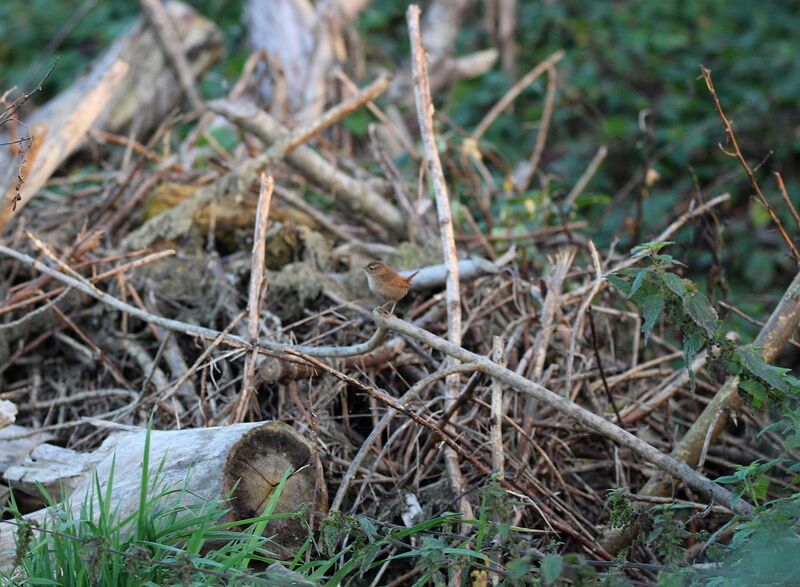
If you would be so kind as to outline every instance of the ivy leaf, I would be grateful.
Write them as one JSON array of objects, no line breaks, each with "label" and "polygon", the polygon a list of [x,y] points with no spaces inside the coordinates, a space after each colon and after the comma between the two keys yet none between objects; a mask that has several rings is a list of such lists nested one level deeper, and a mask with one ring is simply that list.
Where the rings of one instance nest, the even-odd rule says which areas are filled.
[{"label": "ivy leaf", "polygon": [[545,584],[549,585],[555,582],[560,576],[563,570],[563,561],[561,557],[557,555],[546,555],[541,559],[540,564]]},{"label": "ivy leaf", "polygon": [[644,320],[642,325],[642,329],[645,345],[647,342],[650,334],[664,307],[664,298],[656,294],[645,297],[642,301],[640,306]]},{"label": "ivy leaf", "polygon": [[706,334],[712,338],[718,327],[718,317],[716,311],[711,304],[706,296],[701,292],[696,291],[688,294],[683,299],[683,306],[685,310],[696,324],[705,330]]},{"label": "ivy leaf", "polygon": [[683,279],[674,273],[664,272],[659,272],[663,282],[671,291],[682,299],[688,294]]},{"label": "ivy leaf", "polygon": [[649,271],[648,269],[642,269],[636,276],[630,288],[630,290],[627,296],[629,299],[632,298],[642,285],[646,276]]},{"label": "ivy leaf", "polygon": [[757,381],[749,379],[741,382],[739,387],[749,394],[753,399],[754,408],[759,408],[763,403],[767,401],[768,397],[767,391],[764,385]]},{"label": "ivy leaf", "polygon": [[702,348],[706,340],[701,333],[695,329],[691,329],[683,335],[683,350],[685,363],[689,376],[691,391],[695,392],[695,375],[692,366],[693,359]]},{"label": "ivy leaf", "polygon": [[752,346],[748,345],[736,348],[735,354],[742,366],[753,375],[765,382],[771,387],[783,393],[789,393],[790,387],[784,376],[785,370],[769,365],[765,362],[759,353],[755,351]]}]

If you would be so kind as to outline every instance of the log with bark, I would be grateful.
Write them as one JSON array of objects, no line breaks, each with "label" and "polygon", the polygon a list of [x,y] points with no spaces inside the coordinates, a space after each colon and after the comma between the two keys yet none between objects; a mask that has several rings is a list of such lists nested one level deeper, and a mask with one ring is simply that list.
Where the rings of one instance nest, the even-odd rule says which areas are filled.
[{"label": "log with bark", "polygon": [[[91,130],[117,134],[134,124],[136,132],[130,136],[137,138],[155,127],[181,102],[182,90],[152,31],[141,18],[95,62],[87,74],[23,121],[32,136],[30,144],[21,143],[22,155],[16,155],[16,149],[0,150],[0,196],[2,200],[0,211],[0,230],[36,193],[66,159],[85,143]],[[222,36],[217,26],[182,2],[170,2],[165,7],[181,36],[181,42],[193,75],[198,76],[210,68],[222,53]],[[23,167],[14,159],[24,155]],[[18,194],[20,198],[15,207],[10,204]]]},{"label": "log with bark", "polygon": [[[164,495],[161,505],[171,507],[178,504],[188,506],[231,497],[228,517],[234,521],[260,515],[284,473],[292,469],[273,513],[306,512],[327,512],[327,493],[319,461],[309,442],[286,423],[269,421],[210,428],[150,432],[149,475],[152,491]],[[52,489],[60,475],[66,492],[73,488],[65,506],[77,517],[85,500],[94,500],[97,511],[95,475],[104,493],[113,469],[113,483],[110,509],[117,512],[117,519],[124,519],[139,508],[143,458],[147,433],[145,429],[131,427],[114,433],[93,453],[83,454],[42,444],[23,464],[7,469],[6,474],[14,478],[14,486],[19,490],[38,494],[37,483],[45,480]],[[295,552],[307,537],[307,530],[301,520],[293,517],[268,522],[265,532],[273,537],[275,554]],[[16,525],[4,521],[0,526],[0,565],[8,564],[14,557]],[[51,510],[43,509],[25,515],[24,519],[41,525],[47,522]],[[64,457],[68,452],[73,466],[66,467]],[[166,488],[180,488],[185,490],[166,493]]]}]

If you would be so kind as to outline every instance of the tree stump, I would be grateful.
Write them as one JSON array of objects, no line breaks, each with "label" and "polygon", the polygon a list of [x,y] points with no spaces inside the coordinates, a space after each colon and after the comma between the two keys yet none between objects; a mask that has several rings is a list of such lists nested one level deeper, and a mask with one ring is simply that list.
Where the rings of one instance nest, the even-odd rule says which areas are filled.
[{"label": "tree stump", "polygon": [[[186,506],[228,498],[233,487],[230,517],[237,520],[260,515],[285,471],[291,466],[292,472],[275,509],[275,513],[302,511],[306,519],[313,513],[312,508],[327,512],[327,493],[319,462],[313,463],[310,443],[286,423],[272,421],[174,431],[152,431],[150,436],[149,479],[158,478],[157,492],[162,493],[165,488],[185,487],[185,491],[171,492],[162,504],[166,506],[178,505],[177,501]],[[77,518],[87,499],[94,499],[94,511],[99,511],[94,480],[95,472],[100,483],[101,492],[105,492],[112,468],[114,472],[111,509],[118,511],[118,519],[124,519],[139,508],[146,429],[133,428],[115,433],[96,451],[85,456],[87,465],[79,482],[71,481],[71,487],[77,487],[68,499],[67,506]],[[304,523],[298,518],[270,521],[265,530],[284,551],[293,553],[308,535]],[[16,525],[0,522],[0,567],[12,561],[14,556]],[[25,481],[35,488],[36,476],[45,475],[51,484],[52,479],[43,463],[30,458],[16,469],[29,467]],[[51,511],[46,508],[28,514],[23,517],[42,526]]]}]

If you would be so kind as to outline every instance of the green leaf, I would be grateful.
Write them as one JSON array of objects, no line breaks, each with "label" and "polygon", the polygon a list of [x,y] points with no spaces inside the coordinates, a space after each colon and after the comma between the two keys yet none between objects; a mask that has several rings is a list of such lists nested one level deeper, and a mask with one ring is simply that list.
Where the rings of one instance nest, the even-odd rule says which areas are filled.
[{"label": "green leaf", "polygon": [[642,329],[645,345],[647,342],[650,334],[664,307],[664,298],[656,294],[644,298],[641,303],[641,309],[644,320],[642,325]]},{"label": "green leaf", "polygon": [[699,331],[691,329],[684,333],[683,342],[683,348],[685,364],[689,375],[691,390],[693,393],[695,390],[695,374],[692,367],[692,362],[694,358],[704,345],[705,339]]},{"label": "green leaf", "polygon": [[561,557],[557,555],[546,555],[541,559],[540,564],[545,583],[549,585],[555,582],[560,576],[563,570],[563,561]]},{"label": "green leaf", "polygon": [[762,501],[766,499],[770,482],[768,477],[764,476],[760,476],[752,485],[750,491],[751,495],[757,500]]},{"label": "green leaf", "polygon": [[742,366],[752,374],[780,392],[786,393],[790,391],[790,386],[784,377],[784,370],[767,364],[756,350],[750,344],[736,349],[735,354]]},{"label": "green leaf", "polygon": [[636,276],[627,295],[628,298],[632,298],[642,285],[649,271],[648,269],[642,269]]},{"label": "green leaf", "polygon": [[[792,450],[796,449],[800,447],[800,433],[795,433],[790,435],[784,439],[784,445],[787,450]],[[790,472],[800,472],[800,462],[794,466],[798,467],[798,471],[792,471],[790,468]]]},{"label": "green leaf", "polygon": [[370,543],[375,542],[378,536],[378,532],[376,527],[373,521],[369,518],[363,515],[359,515],[357,519],[359,525],[366,535],[367,539]]},{"label": "green leaf", "polygon": [[361,109],[355,111],[342,120],[342,125],[353,134],[359,136],[363,136],[367,133],[368,127],[372,119],[365,109]]},{"label": "green leaf", "polygon": [[701,292],[693,292],[686,295],[683,299],[683,305],[685,310],[696,324],[705,330],[705,331],[710,338],[715,334],[718,326],[718,317],[716,311],[711,304],[706,296]]},{"label": "green leaf", "polygon": [[684,263],[680,262],[670,255],[664,254],[652,255],[652,259],[656,262],[666,265],[679,265],[685,267],[687,266]]},{"label": "green leaf", "polygon": [[511,578],[519,580],[529,574],[531,569],[531,557],[524,557],[515,559],[508,562],[505,567]]},{"label": "green leaf", "polygon": [[672,241],[654,241],[652,242],[643,243],[632,248],[630,252],[632,256],[640,255],[644,255],[656,253],[662,248],[675,243]]},{"label": "green leaf", "polygon": [[323,524],[322,533],[322,538],[328,553],[335,553],[340,537],[340,528],[334,523]]},{"label": "green leaf", "polygon": [[627,297],[629,297],[628,293],[630,288],[631,284],[619,277],[615,275],[607,275],[606,278],[610,283]]},{"label": "green leaf", "polygon": [[687,295],[687,292],[684,280],[674,273],[664,272],[658,272],[667,288],[682,299]]},{"label": "green leaf", "polygon": [[759,408],[763,403],[767,401],[768,397],[767,391],[764,385],[755,380],[749,379],[747,380],[741,381],[739,387],[750,395],[753,399],[754,407]]}]

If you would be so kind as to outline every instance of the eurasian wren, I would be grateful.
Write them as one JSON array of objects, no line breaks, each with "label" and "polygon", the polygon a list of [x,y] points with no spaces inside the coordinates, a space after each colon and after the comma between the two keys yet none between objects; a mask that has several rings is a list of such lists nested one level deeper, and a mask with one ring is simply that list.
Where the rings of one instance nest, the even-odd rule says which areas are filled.
[{"label": "eurasian wren", "polygon": [[412,287],[412,279],[418,272],[413,273],[410,277],[405,277],[399,274],[380,261],[373,261],[364,267],[368,280],[369,287],[372,292],[380,297],[388,300],[381,308],[385,306],[390,302],[394,302],[393,303],[390,313],[394,311],[397,302],[404,297]]}]

